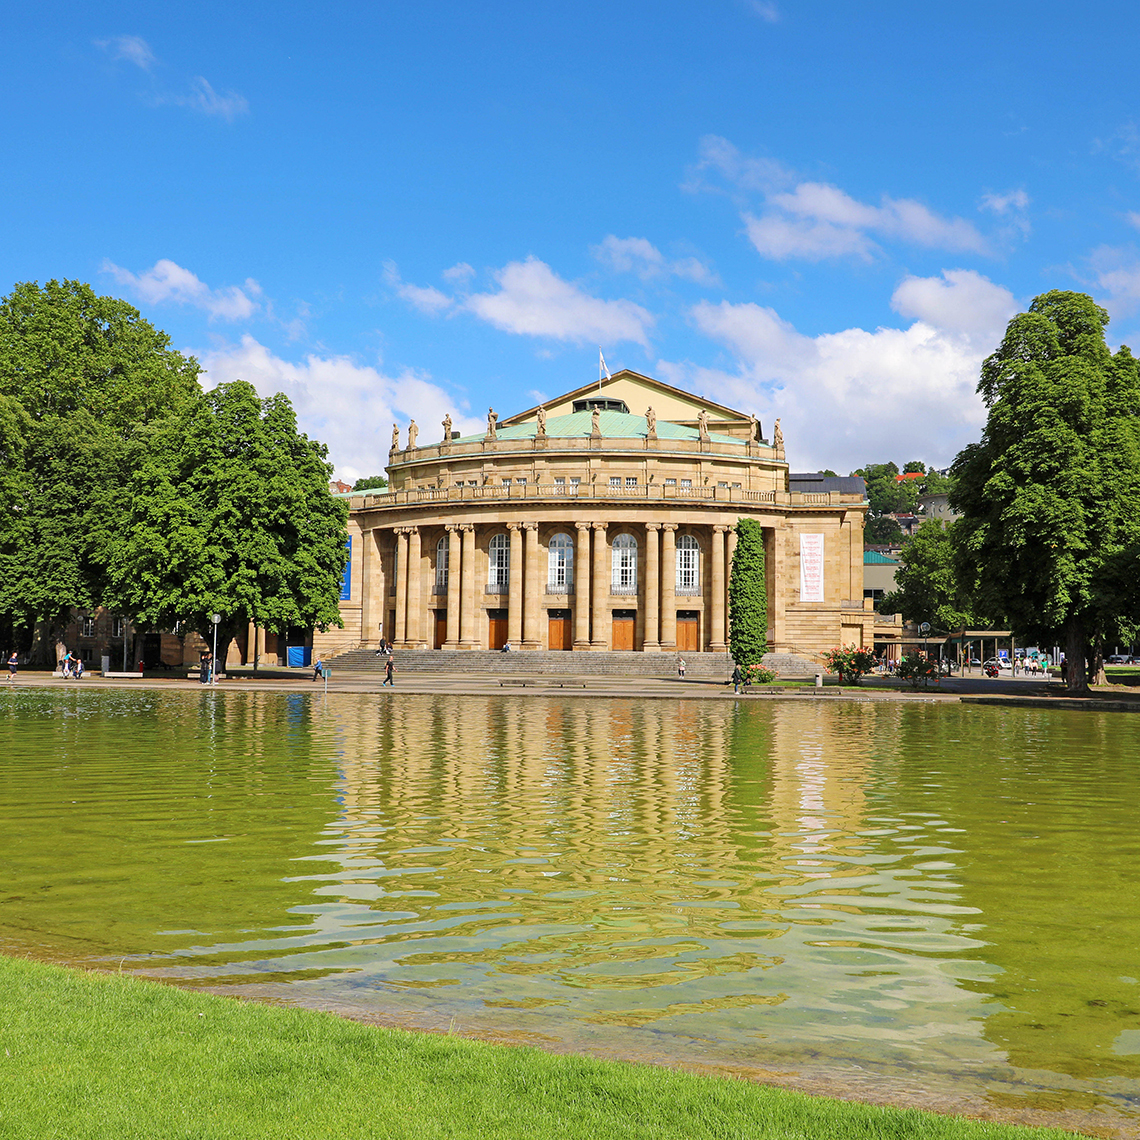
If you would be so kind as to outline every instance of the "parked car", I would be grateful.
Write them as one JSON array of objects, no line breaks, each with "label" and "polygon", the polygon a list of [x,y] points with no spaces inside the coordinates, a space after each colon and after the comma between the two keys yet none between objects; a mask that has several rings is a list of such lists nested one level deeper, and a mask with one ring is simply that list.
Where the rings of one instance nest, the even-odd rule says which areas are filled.
[{"label": "parked car", "polygon": [[1128,655],[1120,654],[1109,655],[1105,660],[1105,665],[1131,665],[1136,659]]},{"label": "parked car", "polygon": [[984,662],[984,667],[995,666],[1000,670],[1011,670],[1012,666],[1009,658],[992,658]]},{"label": "parked car", "polygon": [[978,667],[982,665],[981,659],[976,657],[970,657],[967,663],[969,667]]}]

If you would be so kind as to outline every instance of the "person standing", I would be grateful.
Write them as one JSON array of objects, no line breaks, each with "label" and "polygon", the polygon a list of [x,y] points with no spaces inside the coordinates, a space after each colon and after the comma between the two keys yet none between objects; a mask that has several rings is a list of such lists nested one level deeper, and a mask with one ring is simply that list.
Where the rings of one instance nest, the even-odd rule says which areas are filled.
[{"label": "person standing", "polygon": [[678,675],[679,679],[684,680],[686,671],[686,663],[683,657],[678,657]]},{"label": "person standing", "polygon": [[14,683],[17,674],[19,661],[17,651],[13,650],[8,660],[8,684]]},{"label": "person standing", "polygon": [[385,671],[385,678],[382,685],[390,685],[394,688],[394,657],[390,652],[386,662]]},{"label": "person standing", "polygon": [[200,684],[208,684],[210,675],[210,651],[204,648],[200,653]]},{"label": "person standing", "polygon": [[739,694],[740,692],[740,687],[743,680],[743,674],[740,668],[739,664],[734,664],[734,669],[732,675],[732,682],[734,686],[734,693]]}]

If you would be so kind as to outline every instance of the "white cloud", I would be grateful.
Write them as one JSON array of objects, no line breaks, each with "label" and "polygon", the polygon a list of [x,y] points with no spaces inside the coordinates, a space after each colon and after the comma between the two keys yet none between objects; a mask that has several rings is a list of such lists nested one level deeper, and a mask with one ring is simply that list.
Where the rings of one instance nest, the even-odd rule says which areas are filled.
[{"label": "white cloud", "polygon": [[204,77],[199,76],[192,81],[190,94],[169,96],[166,101],[209,115],[221,117],[231,122],[236,116],[248,113],[249,107],[247,99],[241,94],[231,91],[219,94]]},{"label": "white cloud", "polygon": [[598,260],[616,272],[631,272],[637,274],[643,281],[666,276],[675,276],[709,286],[718,283],[717,277],[703,261],[693,256],[669,261],[648,239],[634,237],[620,239],[611,233],[599,245],[591,247],[591,251]]},{"label": "white cloud", "polygon": [[1017,310],[1012,294],[971,271],[953,270],[931,279],[906,278],[891,300],[897,311],[918,318],[908,328],[851,329],[812,337],[802,334],[773,310],[758,305],[702,302],[690,311],[696,327],[732,352],[736,371],[698,368],[685,363],[660,362],[656,367],[665,378],[734,406],[759,412],[769,438],[775,417],[780,416],[793,469],[806,470],[828,467],[845,473],[870,461],[919,457],[942,465],[979,435],[986,413],[975,392],[981,361],[998,345],[1006,316]]},{"label": "white cloud", "polygon": [[767,22],[774,23],[779,21],[780,15],[777,5],[769,0],[752,0],[751,6],[754,12]]},{"label": "white cloud", "polygon": [[289,397],[297,413],[300,430],[328,446],[331,461],[336,465],[338,476],[350,482],[360,477],[382,473],[387,460],[392,422],[400,423],[402,440],[408,419],[415,418],[425,444],[441,439],[443,414],[451,413],[455,429],[465,434],[484,431],[485,421],[465,414],[466,407],[429,379],[408,368],[391,376],[380,368],[360,364],[347,357],[310,355],[298,362],[278,357],[248,334],[237,344],[195,353],[207,371],[207,387],[241,378],[252,384],[263,397],[280,391]]},{"label": "white cloud", "polygon": [[94,41],[96,46],[107,52],[113,59],[128,61],[148,73],[156,62],[156,58],[146,40],[139,36],[131,35],[124,35]]},{"label": "white cloud", "polygon": [[395,291],[398,296],[407,301],[420,312],[430,316],[438,315],[453,307],[454,299],[433,286],[420,287],[403,281],[394,261],[386,260],[383,265],[383,275],[385,282]]},{"label": "white cloud", "polygon": [[260,307],[256,299],[263,291],[254,279],[248,278],[242,287],[230,286],[219,289],[211,289],[194,274],[168,259],[160,259],[152,268],[137,275],[105,259],[101,271],[112,275],[118,283],[131,289],[138,298],[148,304],[174,303],[192,305],[207,312],[211,319],[232,320],[248,319]]},{"label": "white cloud", "polygon": [[1114,315],[1129,314],[1136,310],[1140,301],[1140,256],[1134,246],[1116,247],[1102,245],[1091,252],[1088,262],[1092,272],[1091,280],[1082,279],[1106,295],[1102,303]]},{"label": "white cloud", "polygon": [[1027,209],[1030,200],[1026,192],[1022,189],[1017,189],[1003,194],[991,193],[984,194],[979,208],[989,210],[1000,215],[1004,215],[1014,211],[1023,211]]},{"label": "white cloud", "polygon": [[646,345],[655,318],[647,310],[627,300],[605,300],[591,296],[576,285],[561,278],[545,263],[531,256],[523,262],[511,262],[493,275],[499,287],[498,292],[474,294],[464,299],[463,307],[496,328],[515,334],[550,338],[577,343],[630,341]]},{"label": "white cloud", "polygon": [[445,280],[456,283],[466,281],[475,275],[475,270],[471,265],[465,262],[461,262],[443,271],[442,276]]},{"label": "white cloud", "polygon": [[748,192],[769,192],[794,182],[796,176],[790,169],[774,159],[747,156],[725,138],[713,135],[703,136],[698,145],[698,162],[688,170],[682,188],[691,191],[712,189],[705,178],[708,173],[716,175],[728,183],[734,190]]},{"label": "white cloud", "polygon": [[780,261],[794,256],[816,261],[829,257],[855,256],[868,261],[879,249],[869,234],[927,247],[983,253],[989,250],[986,241],[972,224],[960,218],[944,219],[914,199],[896,199],[884,195],[879,206],[859,202],[834,185],[803,181],[790,192],[771,193],[767,198],[768,212],[760,217],[745,213],[744,220],[749,238],[760,254]]}]

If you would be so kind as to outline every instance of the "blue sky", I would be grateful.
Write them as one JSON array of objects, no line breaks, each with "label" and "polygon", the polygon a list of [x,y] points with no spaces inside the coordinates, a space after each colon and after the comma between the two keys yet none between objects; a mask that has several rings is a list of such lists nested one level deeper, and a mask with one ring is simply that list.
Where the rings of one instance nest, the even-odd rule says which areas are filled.
[{"label": "blue sky", "polygon": [[750,0],[661,3],[82,5],[46,2],[6,14],[0,291],[19,281],[76,277],[129,300],[209,369],[206,384],[241,377],[294,399],[304,430],[327,443],[340,474],[350,478],[382,469],[393,422],[419,421],[422,443],[436,439],[445,410],[463,430],[475,430],[492,404],[502,416],[596,378],[599,345],[611,369],[630,367],[759,415],[766,433],[780,415],[793,468],[850,470],[868,461],[920,459],[942,465],[978,434],[985,414],[974,392],[980,362],[997,344],[1007,318],[1049,287],[1088,290],[1111,311],[1110,341],[1140,347],[1140,92],[1134,60],[1140,17],[1127,5],[850,3]]}]

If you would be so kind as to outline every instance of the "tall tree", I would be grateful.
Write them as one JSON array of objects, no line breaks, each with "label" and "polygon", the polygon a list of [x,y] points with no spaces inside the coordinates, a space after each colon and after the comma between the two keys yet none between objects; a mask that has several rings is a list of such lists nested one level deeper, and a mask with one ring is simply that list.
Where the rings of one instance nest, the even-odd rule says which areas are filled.
[{"label": "tall tree", "polygon": [[763,529],[755,519],[740,518],[736,527],[738,539],[732,562],[729,585],[730,651],[733,660],[742,667],[760,663],[767,651],[768,614]]},{"label": "tall tree", "polygon": [[348,505],[328,492],[331,471],[324,446],[298,433],[292,405],[282,394],[262,400],[250,384],[237,380],[202,394],[178,421],[163,424],[136,470],[128,524],[115,550],[108,589],[118,606],[143,624],[166,629],[182,621],[207,638],[212,634],[211,614],[221,614],[218,635],[221,661],[231,639],[251,623],[282,634],[292,627],[341,625],[338,602],[341,579],[347,559],[345,536]]},{"label": "tall tree", "polygon": [[900,613],[907,622],[929,622],[934,626],[947,631],[973,625],[975,621],[970,598],[964,594],[955,561],[955,523],[945,529],[938,520],[927,520],[903,546],[899,556],[901,564],[895,574],[896,589],[883,597],[878,608],[883,614]]},{"label": "tall tree", "polygon": [[955,460],[951,505],[963,515],[958,527],[965,584],[988,612],[1005,612],[1017,632],[1042,644],[1059,639],[1065,646],[1070,690],[1087,691],[1088,672],[1096,673],[1106,639],[1133,640],[1137,562],[1130,553],[1140,541],[1140,368],[1126,346],[1113,355],[1104,341],[1108,314],[1084,294],[1053,290],[1034,299],[1028,311],[1012,319],[999,349],[984,362],[978,388],[990,412],[981,442],[965,448]]},{"label": "tall tree", "polygon": [[0,625],[26,647],[35,621],[58,627],[67,619],[71,606],[90,607],[102,599],[107,538],[120,529],[121,488],[130,478],[130,464],[140,453],[136,443],[147,427],[198,396],[198,363],[171,349],[169,339],[124,301],[99,295],[82,282],[53,280],[44,285],[21,283],[0,304],[0,441],[8,466],[3,493],[19,495],[18,510],[6,510],[0,524],[0,549],[6,569],[0,591]]}]

